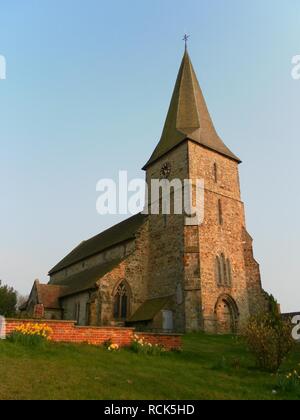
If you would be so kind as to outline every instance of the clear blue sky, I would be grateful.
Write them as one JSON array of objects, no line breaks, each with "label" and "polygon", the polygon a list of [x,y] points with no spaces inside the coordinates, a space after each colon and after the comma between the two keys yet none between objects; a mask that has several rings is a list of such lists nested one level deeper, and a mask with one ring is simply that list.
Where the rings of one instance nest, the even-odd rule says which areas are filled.
[{"label": "clear blue sky", "polygon": [[143,175],[140,169],[149,157],[159,139],[183,51],[182,37],[185,32],[191,34],[190,53],[218,132],[230,148],[243,159],[241,174],[243,197],[246,204],[248,228],[255,240],[255,254],[261,265],[264,287],[280,300],[285,311],[300,310],[300,270],[299,266],[300,230],[299,226],[300,82],[291,78],[291,57],[300,53],[300,0],[109,0],[0,0],[0,53],[7,58],[7,81],[0,81],[0,140],[1,144],[0,187],[0,277],[23,293],[28,293],[35,277],[47,282],[47,271],[78,243],[117,222],[121,217],[103,217],[96,213],[96,182],[103,177],[116,177],[120,169],[127,169],[132,177]]}]

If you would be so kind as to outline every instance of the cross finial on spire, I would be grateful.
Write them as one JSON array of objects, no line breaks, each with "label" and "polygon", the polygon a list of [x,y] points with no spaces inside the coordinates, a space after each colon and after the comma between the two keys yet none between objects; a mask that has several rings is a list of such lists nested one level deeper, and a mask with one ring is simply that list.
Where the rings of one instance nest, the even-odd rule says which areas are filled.
[{"label": "cross finial on spire", "polygon": [[183,40],[185,43],[185,51],[187,51],[187,44],[190,37],[190,35],[185,34],[183,38]]}]

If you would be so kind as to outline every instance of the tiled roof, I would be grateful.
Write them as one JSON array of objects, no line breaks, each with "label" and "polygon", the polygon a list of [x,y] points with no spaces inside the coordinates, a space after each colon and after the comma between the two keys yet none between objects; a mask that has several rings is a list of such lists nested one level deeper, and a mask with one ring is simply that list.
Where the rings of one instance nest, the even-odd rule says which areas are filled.
[{"label": "tiled roof", "polygon": [[59,299],[60,295],[64,292],[65,288],[61,286],[51,285],[37,284],[37,286],[38,300],[40,304],[43,304],[45,309],[59,309],[60,307]]},{"label": "tiled roof", "polygon": [[83,242],[70,253],[61,261],[56,266],[50,270],[49,275],[52,275],[72,265],[84,260],[118,244],[135,238],[136,233],[145,221],[146,216],[142,214],[138,214],[116,225],[92,238]]},{"label": "tiled roof", "polygon": [[119,264],[124,260],[122,259],[115,259],[115,260],[102,264],[100,264],[91,268],[70,276],[63,280],[56,283],[60,286],[64,286],[63,290],[60,296],[60,298],[68,296],[96,288],[96,283],[105,275],[115,268]]},{"label": "tiled roof", "polygon": [[132,316],[128,321],[129,323],[146,321],[150,321],[154,319],[154,318],[158,313],[160,311],[169,303],[170,299],[170,297],[163,297],[161,298],[151,299],[144,302]]}]

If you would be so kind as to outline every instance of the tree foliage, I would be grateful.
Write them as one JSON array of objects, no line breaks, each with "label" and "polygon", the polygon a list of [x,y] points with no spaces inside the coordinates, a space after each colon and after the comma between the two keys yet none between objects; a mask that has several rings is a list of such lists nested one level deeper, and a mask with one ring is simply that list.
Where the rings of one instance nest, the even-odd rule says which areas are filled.
[{"label": "tree foliage", "polygon": [[16,314],[17,296],[17,292],[12,288],[6,285],[2,285],[2,281],[0,279],[0,315],[6,317],[11,317],[15,315]]}]

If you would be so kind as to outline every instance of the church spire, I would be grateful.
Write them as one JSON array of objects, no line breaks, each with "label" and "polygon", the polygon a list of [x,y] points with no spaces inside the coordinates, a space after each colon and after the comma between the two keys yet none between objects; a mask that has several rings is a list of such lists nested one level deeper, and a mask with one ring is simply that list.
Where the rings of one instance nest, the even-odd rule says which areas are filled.
[{"label": "church spire", "polygon": [[[205,147],[230,158],[240,163],[240,159],[231,152],[219,137],[215,129],[192,64],[186,47],[173,94],[166,121],[160,141],[150,159],[145,166],[144,169],[184,141],[189,140],[196,142]],[[186,36],[184,39],[187,42]]]}]

